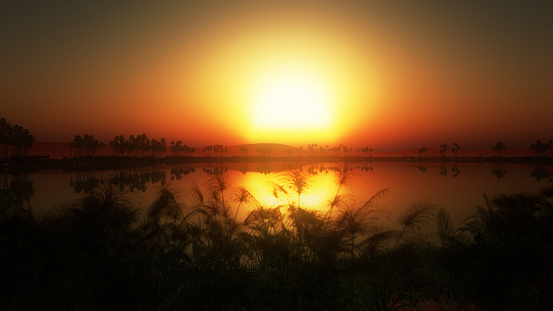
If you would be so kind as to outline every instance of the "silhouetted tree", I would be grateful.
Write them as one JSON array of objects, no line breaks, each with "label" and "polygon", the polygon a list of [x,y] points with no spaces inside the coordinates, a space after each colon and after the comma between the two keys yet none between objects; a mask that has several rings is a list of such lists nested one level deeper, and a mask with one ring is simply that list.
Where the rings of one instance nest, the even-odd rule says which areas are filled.
[{"label": "silhouetted tree", "polygon": [[0,158],[17,157],[28,156],[30,149],[36,141],[36,140],[32,134],[30,134],[28,130],[18,125],[13,126],[9,123],[2,117],[0,120]]},{"label": "silhouetted tree", "polygon": [[98,148],[103,146],[103,143],[95,139],[93,135],[85,134],[84,133],[83,137],[76,135],[70,145],[72,156],[73,156],[72,150],[75,149],[74,157],[78,157],[91,156],[95,156]]},{"label": "silhouetted tree", "polygon": [[541,140],[537,140],[535,144],[531,144],[530,147],[533,150],[536,157],[541,157],[547,154],[547,151],[551,149],[551,145],[548,143],[542,143]]},{"label": "silhouetted tree", "polygon": [[503,151],[507,150],[504,143],[500,141],[498,141],[494,146],[493,144],[491,148],[493,152],[493,157],[499,157],[502,151]]},{"label": "silhouetted tree", "polygon": [[373,148],[365,147],[366,148],[362,148],[361,151],[362,152],[364,152],[366,156],[372,156],[371,154],[373,150]]},{"label": "silhouetted tree", "polygon": [[442,144],[440,147],[440,154],[445,155],[448,149],[447,146],[447,144]]},{"label": "silhouetted tree", "polygon": [[428,150],[427,149],[424,145],[423,147],[418,150],[419,156],[420,157],[421,157],[425,154],[426,154]]},{"label": "silhouetted tree", "polygon": [[457,142],[453,142],[453,147],[451,148],[452,154],[453,152],[454,157],[458,157],[458,155],[460,148],[459,144]]}]

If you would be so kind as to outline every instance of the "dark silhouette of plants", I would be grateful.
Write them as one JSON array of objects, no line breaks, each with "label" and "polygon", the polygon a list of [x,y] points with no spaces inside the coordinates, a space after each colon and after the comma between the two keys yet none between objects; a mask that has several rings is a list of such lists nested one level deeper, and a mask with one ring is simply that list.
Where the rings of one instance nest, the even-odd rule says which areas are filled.
[{"label": "dark silhouette of plants", "polygon": [[[336,227],[343,230],[348,237],[350,254],[352,260],[354,259],[356,250],[359,246],[356,242],[358,235],[365,235],[370,232],[371,226],[374,232],[377,222],[382,217],[381,208],[375,208],[374,203],[383,197],[388,193],[388,189],[383,189],[374,195],[362,205],[358,206],[351,204],[340,210],[339,215],[336,221]],[[366,240],[362,243],[365,244]]]},{"label": "dark silhouette of plants", "polygon": [[[472,254],[472,267],[484,274],[473,281],[474,290],[469,293],[474,301],[484,309],[501,309],[538,310],[547,309],[553,301],[551,286],[553,282],[551,265],[550,242],[553,235],[553,229],[550,224],[553,219],[553,188],[545,188],[535,194],[518,193],[507,195],[500,195],[493,199],[484,196],[485,205],[478,207],[476,212],[465,220],[459,230],[470,234],[474,239]],[[469,276],[470,272],[465,273]]]},{"label": "dark silhouette of plants", "polygon": [[178,156],[186,156],[191,154],[195,152],[195,148],[191,148],[191,147],[185,144],[183,144],[182,140],[178,140],[176,143],[172,140],[170,149],[173,155]]},{"label": "dark silhouette of plants", "polygon": [[[75,136],[72,142],[70,142],[71,154],[72,156],[77,157],[82,157],[87,156],[91,157],[95,156],[97,151],[99,147],[103,147],[103,142],[100,142],[92,136],[94,135],[84,134],[82,138],[79,134]],[[75,151],[74,156],[73,153],[73,148]]]},{"label": "dark silhouette of plants", "polygon": [[451,172],[452,170],[453,176],[454,178],[458,176],[460,173],[460,169],[457,167],[451,167]]},{"label": "dark silhouette of plants", "polygon": [[296,195],[291,201],[291,205],[301,207],[301,195],[303,194],[312,187],[312,182],[310,177],[310,173],[302,168],[297,168],[286,172],[283,177],[283,181],[286,187],[288,187],[290,190],[285,193],[295,193]]},{"label": "dark silhouette of plants", "polygon": [[504,142],[498,141],[496,144],[491,147],[493,154],[492,156],[494,157],[498,157],[501,156],[501,152],[504,151],[508,150],[507,149]]},{"label": "dark silhouette of plants", "polygon": [[0,118],[0,159],[6,159],[10,157],[19,157],[28,156],[31,148],[36,141],[35,137],[26,129],[18,125],[12,125],[4,118]]},{"label": "dark silhouette of plants", "polygon": [[238,214],[240,207],[243,203],[250,204],[254,204],[255,206],[259,206],[259,203],[251,193],[243,187],[240,187],[236,189],[235,193],[233,193],[232,198],[233,201],[238,203],[235,214],[233,220],[234,221],[236,221],[236,218]]},{"label": "dark silhouette of plants", "polygon": [[453,154],[453,156],[457,158],[460,150],[460,147],[458,143],[457,142],[453,142],[453,148],[452,146],[451,150]]},{"label": "dark silhouette of plants", "polygon": [[361,152],[365,153],[365,156],[370,157],[372,157],[372,154],[373,148],[366,147],[361,149]]},{"label": "dark silhouette of plants", "polygon": [[435,216],[436,211],[436,207],[428,202],[423,201],[419,201],[412,204],[406,210],[402,216],[398,219],[401,229],[393,246],[392,250],[396,248],[406,233],[413,231],[421,232],[429,228],[433,221]]},{"label": "dark silhouette of plants", "polygon": [[499,179],[504,178],[507,172],[507,170],[503,168],[498,167],[494,167],[493,169],[492,167],[491,173],[497,177],[497,179]]},{"label": "dark silhouette of plants", "polygon": [[539,158],[544,157],[551,148],[552,148],[550,143],[542,143],[541,140],[537,140],[535,144],[531,144],[530,147],[534,152],[534,155]]},{"label": "dark silhouette of plants", "polygon": [[552,170],[542,166],[537,166],[531,173],[530,171],[530,176],[534,177],[537,181],[541,181],[542,179],[546,179],[550,181],[553,181],[553,172]]},{"label": "dark silhouette of plants", "polygon": [[[440,209],[427,202],[415,202],[404,211],[392,226],[383,227],[388,215],[385,208],[375,203],[387,194],[387,189],[379,191],[369,200],[361,204],[341,194],[344,188],[353,185],[353,171],[322,164],[288,171],[269,190],[276,199],[271,202],[258,202],[244,187],[233,187],[225,171],[217,169],[201,187],[195,183],[184,193],[168,186],[159,188],[151,204],[144,211],[128,192],[121,192],[118,185],[108,180],[76,201],[39,218],[26,209],[4,201],[14,202],[6,195],[0,209],[0,301],[7,301],[12,309],[87,309],[178,310],[187,309],[234,310],[417,310],[421,309],[462,310],[547,310],[553,302],[553,274],[551,248],[553,237],[553,187],[531,194],[524,193],[484,197],[484,203],[456,229],[445,207]],[[311,179],[312,173],[336,171],[338,190],[329,200],[335,204],[331,213],[329,204],[323,203],[311,210],[301,205],[301,197],[316,186]],[[0,194],[11,191],[12,180],[29,181],[23,177],[1,175]],[[251,207],[244,220],[236,215]],[[426,240],[424,234],[433,233],[437,234]],[[23,192],[30,194],[27,182]]]},{"label": "dark silhouette of plants", "polygon": [[340,172],[337,177],[336,182],[338,186],[337,191],[333,199],[329,203],[329,209],[325,217],[326,222],[327,220],[327,226],[330,221],[332,216],[332,212],[335,207],[340,205],[340,204],[343,199],[340,195],[340,190],[344,187],[353,187],[355,184],[355,179],[358,175],[356,171],[348,168],[346,165]]},{"label": "dark silhouette of plants", "polygon": [[441,243],[441,247],[458,247],[467,245],[468,241],[466,235],[463,234],[462,230],[454,229],[450,216],[446,208],[442,206],[439,210],[436,215],[436,227],[439,238]]},{"label": "dark silhouette of plants", "polygon": [[19,174],[15,175],[7,174],[0,174],[0,210],[8,210],[12,208],[25,208],[30,211],[31,207],[30,200],[35,191],[33,187],[33,183],[26,174],[21,175]]},{"label": "dark silhouette of plants", "polygon": [[423,157],[428,151],[426,147],[424,146],[418,150],[419,156],[419,158]]},{"label": "dark silhouette of plants", "polygon": [[166,149],[166,141],[164,137],[159,141],[155,139],[149,140],[145,133],[137,136],[131,135],[128,140],[122,135],[116,136],[109,144],[112,148],[114,155],[119,156],[133,156],[142,157],[146,156],[163,157]]},{"label": "dark silhouette of plants", "polygon": [[445,155],[448,149],[447,146],[447,144],[444,144],[440,145],[440,152],[439,152],[442,156],[446,156]]}]

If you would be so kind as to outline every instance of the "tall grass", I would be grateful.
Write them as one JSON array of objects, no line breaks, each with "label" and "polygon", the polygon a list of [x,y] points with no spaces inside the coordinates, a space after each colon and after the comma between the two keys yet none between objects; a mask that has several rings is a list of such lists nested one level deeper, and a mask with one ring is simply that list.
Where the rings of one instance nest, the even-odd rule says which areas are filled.
[{"label": "tall grass", "polygon": [[[381,228],[385,208],[376,203],[388,194],[388,189],[379,190],[363,204],[341,198],[341,189],[354,181],[354,172],[344,170],[337,178],[338,190],[331,199],[316,211],[301,206],[301,197],[313,184],[309,174],[302,170],[294,170],[271,189],[276,200],[274,205],[260,203],[244,187],[233,187],[228,175],[215,175],[202,186],[195,184],[181,192],[162,186],[150,207],[142,214],[126,194],[106,183],[65,208],[37,220],[27,209],[11,207],[0,209],[0,304],[4,310],[66,309],[91,310],[179,310],[183,309],[254,310],[401,310],[432,309],[478,310],[509,309],[543,310],[553,303],[553,249],[550,242],[553,238],[553,187],[534,194],[503,195],[493,199],[485,198],[485,207],[481,207],[457,228],[453,227],[447,211],[427,202],[415,202],[398,218],[395,227]],[[435,235],[437,243],[423,240],[422,235]],[[247,206],[249,210],[244,217],[237,217]]]}]

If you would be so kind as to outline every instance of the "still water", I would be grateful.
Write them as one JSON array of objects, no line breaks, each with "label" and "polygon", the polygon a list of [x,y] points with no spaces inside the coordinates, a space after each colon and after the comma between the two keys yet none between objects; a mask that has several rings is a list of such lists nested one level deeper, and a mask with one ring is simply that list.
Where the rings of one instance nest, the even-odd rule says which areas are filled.
[{"label": "still water", "polygon": [[[232,199],[236,187],[243,186],[264,206],[273,207],[286,202],[284,197],[274,197],[272,193],[275,183],[287,187],[286,172],[297,167],[309,172],[308,186],[301,197],[301,205],[325,213],[328,207],[328,201],[334,197],[338,191],[337,177],[345,167],[345,163],[326,163],[303,165],[288,163],[220,163],[216,164],[203,164],[136,168],[119,171],[70,172],[38,172],[23,176],[3,176],[2,192],[9,188],[10,180],[25,180],[35,191],[25,203],[36,216],[41,216],[72,203],[93,187],[109,181],[126,192],[126,197],[144,212],[154,199],[157,191],[164,185],[176,191],[178,199],[185,205],[190,204],[189,196],[192,184],[197,183],[203,190],[206,181],[215,173],[226,173],[230,184],[225,194],[225,200],[230,204],[236,206]],[[542,188],[553,186],[552,167],[540,167],[525,165],[460,164],[456,165],[406,163],[349,163],[348,167],[354,170],[353,182],[339,191],[349,204],[362,204],[380,190],[388,189],[388,193],[374,204],[383,211],[383,222],[392,221],[414,202],[423,201],[436,206],[447,208],[455,225],[474,212],[476,207],[484,204],[483,193],[492,196],[517,192],[534,192]],[[237,219],[244,219],[252,206],[242,205]]]}]

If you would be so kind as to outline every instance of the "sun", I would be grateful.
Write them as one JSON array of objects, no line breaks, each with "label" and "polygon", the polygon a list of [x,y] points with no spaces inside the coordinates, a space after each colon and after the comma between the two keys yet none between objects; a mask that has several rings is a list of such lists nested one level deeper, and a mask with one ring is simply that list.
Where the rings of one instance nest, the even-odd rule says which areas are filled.
[{"label": "sun", "polygon": [[306,129],[312,130],[329,128],[332,123],[332,96],[330,88],[321,76],[304,68],[280,68],[264,74],[257,79],[251,99],[252,120],[255,128],[262,129],[283,130]]}]

